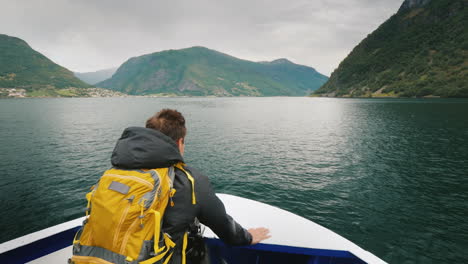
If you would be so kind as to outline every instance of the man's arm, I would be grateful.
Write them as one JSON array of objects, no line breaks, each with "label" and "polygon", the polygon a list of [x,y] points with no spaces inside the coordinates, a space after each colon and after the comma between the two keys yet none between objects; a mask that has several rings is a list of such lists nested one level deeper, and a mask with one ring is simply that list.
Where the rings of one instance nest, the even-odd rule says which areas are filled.
[{"label": "man's arm", "polygon": [[207,226],[225,243],[231,245],[247,245],[257,243],[264,239],[268,238],[268,229],[262,228],[251,229],[248,231],[235,221],[232,217],[227,214],[223,203],[215,194],[207,177],[203,175],[199,174],[200,176],[196,182],[196,187],[197,203],[199,206],[199,212],[197,216],[201,223]]}]

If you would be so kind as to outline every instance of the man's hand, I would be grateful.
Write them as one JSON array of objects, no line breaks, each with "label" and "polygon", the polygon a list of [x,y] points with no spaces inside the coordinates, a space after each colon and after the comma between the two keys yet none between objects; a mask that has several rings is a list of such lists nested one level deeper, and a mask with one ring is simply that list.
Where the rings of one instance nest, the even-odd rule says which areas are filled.
[{"label": "man's hand", "polygon": [[252,236],[252,240],[251,245],[257,244],[258,243],[263,240],[267,239],[271,237],[269,233],[270,232],[267,228],[261,227],[259,228],[254,228],[248,229],[248,231],[251,235]]}]

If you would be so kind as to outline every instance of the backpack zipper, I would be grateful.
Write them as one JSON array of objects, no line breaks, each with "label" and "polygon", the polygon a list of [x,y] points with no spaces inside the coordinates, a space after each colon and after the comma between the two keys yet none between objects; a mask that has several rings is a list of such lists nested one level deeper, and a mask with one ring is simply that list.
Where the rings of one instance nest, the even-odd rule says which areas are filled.
[{"label": "backpack zipper", "polygon": [[[128,241],[129,237],[132,233],[132,232],[136,227],[137,223],[141,220],[138,218],[136,219],[135,219],[133,223],[132,223],[124,236],[120,251],[120,254],[125,255],[125,248]],[[153,208],[155,203],[158,199],[155,198],[152,203],[148,208]],[[157,191],[155,192],[158,192],[161,187],[159,186]]]},{"label": "backpack zipper", "polygon": [[130,235],[135,228],[136,225],[139,221],[139,219],[135,219],[133,223],[131,224],[124,237],[123,240],[120,250],[120,254],[123,255],[125,255],[125,251],[126,245],[128,241]]},{"label": "backpack zipper", "polygon": [[114,249],[118,240],[118,236],[120,232],[121,227],[124,221],[126,216],[128,213],[130,206],[131,208],[131,203],[128,203],[128,204],[123,213],[120,219],[120,221],[114,234],[113,245],[113,247]]}]

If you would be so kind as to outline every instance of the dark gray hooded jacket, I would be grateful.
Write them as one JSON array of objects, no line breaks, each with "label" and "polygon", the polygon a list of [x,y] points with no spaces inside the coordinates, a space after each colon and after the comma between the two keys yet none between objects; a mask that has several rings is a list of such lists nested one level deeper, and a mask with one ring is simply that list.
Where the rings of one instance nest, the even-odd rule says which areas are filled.
[{"label": "dark gray hooded jacket", "polygon": [[[173,186],[177,190],[173,198],[174,206],[168,205],[164,216],[163,225],[163,230],[172,236],[173,240],[179,245],[183,234],[194,221],[195,218],[215,232],[221,240],[230,245],[249,245],[251,242],[251,235],[228,215],[223,204],[220,199],[216,196],[208,178],[197,170],[187,166],[186,168],[191,174],[195,181],[195,193],[197,202],[194,206],[191,199],[192,195],[192,189],[191,184],[184,172],[177,169],[175,170],[176,174]],[[129,169],[146,169],[168,167],[173,165],[178,162],[184,162],[176,144],[172,139],[160,132],[152,129],[137,127],[130,127],[125,129],[121,137],[118,141],[112,154],[112,165],[118,168]],[[171,263],[180,263],[180,257],[181,247],[177,247],[173,255]]]}]

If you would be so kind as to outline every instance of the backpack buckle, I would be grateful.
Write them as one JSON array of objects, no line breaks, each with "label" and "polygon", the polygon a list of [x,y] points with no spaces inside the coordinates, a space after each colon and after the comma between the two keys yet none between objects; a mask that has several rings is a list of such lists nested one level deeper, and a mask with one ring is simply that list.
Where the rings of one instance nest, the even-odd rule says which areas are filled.
[{"label": "backpack buckle", "polygon": [[81,250],[81,245],[79,243],[75,243],[74,245],[73,243],[73,253],[75,254],[80,252]]}]

